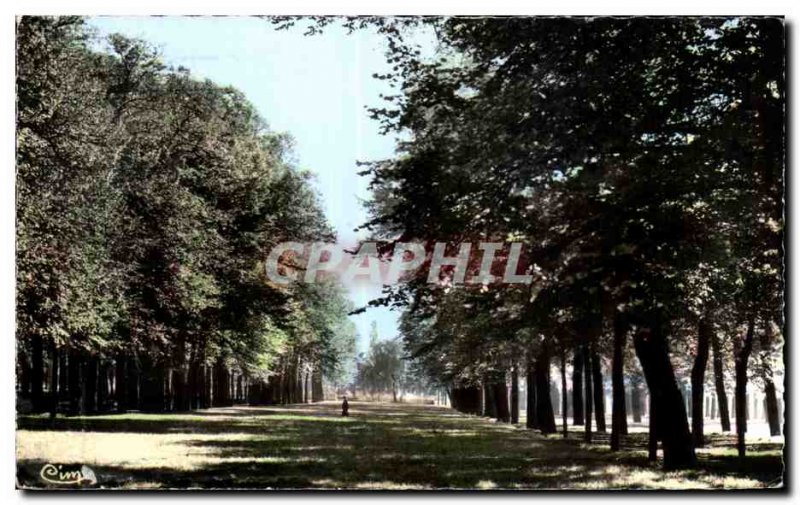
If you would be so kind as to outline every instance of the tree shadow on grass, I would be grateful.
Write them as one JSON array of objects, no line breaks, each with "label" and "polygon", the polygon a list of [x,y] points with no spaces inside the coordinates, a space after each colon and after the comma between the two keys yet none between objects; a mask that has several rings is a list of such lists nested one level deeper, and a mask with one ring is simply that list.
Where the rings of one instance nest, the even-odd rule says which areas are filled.
[{"label": "tree shadow on grass", "polygon": [[[623,437],[623,450],[612,454],[607,447],[607,435],[596,434],[591,445],[584,444],[580,433],[571,431],[567,440],[556,434],[546,437],[534,432],[472,416],[458,415],[440,408],[353,403],[354,417],[340,418],[337,403],[295,408],[235,408],[203,415],[123,416],[104,418],[58,418],[54,428],[84,431],[203,434],[203,437],[184,437],[172,443],[186,447],[177,453],[191,454],[194,459],[164,466],[164,460],[129,463],[121,455],[119,463],[93,466],[101,487],[118,489],[123,487],[281,489],[313,488],[380,489],[420,488],[449,489],[498,488],[502,489],[655,488],[664,474],[646,458],[646,434],[638,433]],[[742,462],[729,454],[699,453],[699,468],[669,475],[680,487],[720,487],[726,485],[723,478],[747,478],[746,485],[774,485],[781,476],[780,444],[764,444],[751,448],[752,455]],[[19,462],[18,479],[23,486],[42,487],[38,474],[44,460],[32,459]],[[28,429],[54,430],[48,419],[30,418],[20,423]],[[728,440],[721,436],[710,443],[724,448]]]}]

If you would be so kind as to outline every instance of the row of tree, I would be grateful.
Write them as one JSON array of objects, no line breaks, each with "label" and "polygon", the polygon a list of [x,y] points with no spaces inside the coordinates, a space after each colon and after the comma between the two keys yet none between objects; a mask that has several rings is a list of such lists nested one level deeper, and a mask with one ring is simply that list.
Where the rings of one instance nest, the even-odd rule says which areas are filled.
[{"label": "row of tree", "polygon": [[100,40],[76,17],[21,17],[17,23],[17,367],[19,394],[38,412],[90,412],[113,409],[182,410],[249,400],[256,403],[293,402],[322,399],[322,380],[342,381],[353,364],[356,331],[346,315],[351,309],[341,287],[333,283],[281,286],[269,283],[262,263],[271,246],[282,241],[329,240],[333,238],[307,174],[292,166],[290,137],[270,131],[251,105],[237,90],[193,78],[185,68],[167,68],[147,44],[115,35]]},{"label": "row of tree", "polygon": [[356,363],[356,373],[353,390],[362,392],[373,399],[377,394],[390,393],[393,401],[397,402],[402,395],[402,391],[406,385],[406,364],[404,360],[404,352],[402,343],[395,339],[381,340],[378,331],[376,321],[372,321],[369,339],[369,346],[366,353],[359,354]]},{"label": "row of tree", "polygon": [[[352,18],[339,20],[348,29],[375,29],[386,36],[390,72],[376,76],[395,87],[385,106],[370,110],[388,134],[398,137],[399,155],[365,165],[374,197],[367,205],[372,218],[364,227],[390,246],[404,242],[449,242],[448,254],[455,257],[461,244],[485,242],[523,243],[526,251],[518,273],[533,276],[531,285],[503,285],[492,281],[470,289],[451,286],[452,267],[443,269],[436,284],[429,284],[425,267],[373,303],[403,307],[402,332],[408,352],[423,365],[430,379],[449,389],[453,406],[475,414],[489,404],[498,419],[511,419],[518,398],[507,399],[507,376],[515,386],[524,372],[528,382],[528,423],[548,433],[556,430],[548,392],[553,364],[558,366],[565,391],[568,364],[572,370],[575,421],[585,422],[586,438],[591,439],[593,410],[602,429],[601,360],[610,361],[613,389],[612,448],[625,433],[624,376],[640,369],[650,396],[651,456],[660,442],[667,469],[694,465],[696,447],[704,444],[702,416],[694,416],[691,428],[675,372],[691,374],[693,412],[702,405],[708,359],[713,348],[714,382],[724,420],[728,411],[723,377],[732,370],[739,453],[745,452],[747,381],[756,377],[764,386],[770,411],[777,408],[775,381],[782,368],[783,307],[784,29],[781,20],[757,18]],[[436,34],[438,45],[434,55],[415,44],[422,29]],[[493,271],[498,277],[511,248],[506,244]],[[322,18],[312,22],[311,34],[338,20]],[[478,274],[478,261],[468,266],[468,274]]]}]

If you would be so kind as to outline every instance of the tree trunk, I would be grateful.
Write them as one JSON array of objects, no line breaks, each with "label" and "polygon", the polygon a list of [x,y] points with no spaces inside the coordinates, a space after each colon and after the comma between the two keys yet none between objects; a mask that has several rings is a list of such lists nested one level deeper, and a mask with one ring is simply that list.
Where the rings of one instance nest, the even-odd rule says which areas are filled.
[{"label": "tree trunk", "polygon": [[718,409],[722,431],[727,432],[731,431],[731,426],[727,395],[725,390],[723,366],[723,359],[720,346],[719,338],[715,331],[711,333],[711,344],[713,348],[713,369]]},{"label": "tree trunk", "polygon": [[595,413],[597,427],[597,431],[601,433],[606,433],[606,428],[604,394],[604,385],[600,358],[595,344],[593,341],[590,346],[592,365],[592,374],[593,390]]},{"label": "tree trunk", "polygon": [[496,405],[494,397],[494,391],[492,387],[486,379],[483,385],[483,410],[482,414],[484,417],[495,418],[497,414],[496,409]]},{"label": "tree trunk", "polygon": [[324,394],[322,380],[322,373],[318,363],[314,368],[312,375],[312,402],[319,402],[324,400]]},{"label": "tree trunk", "polygon": [[[650,328],[641,328],[634,337],[635,349],[643,370],[650,394],[652,419],[656,420],[658,438],[661,442],[664,455],[664,465],[666,469],[672,469],[695,466],[696,460],[684,402],[677,384],[672,366],[669,358],[667,342],[662,330],[657,324]],[[670,422],[660,422],[666,417]]]},{"label": "tree trunk", "polygon": [[697,351],[691,373],[691,381],[692,389],[691,393],[692,433],[693,442],[695,447],[704,447],[704,424],[703,407],[705,375],[709,352],[710,337],[713,329],[709,321],[703,318],[699,321],[698,330]]},{"label": "tree trunk", "polygon": [[499,377],[492,385],[494,399],[496,406],[495,408],[497,421],[508,423],[511,421],[510,417],[509,400],[508,389],[505,380],[500,381]]},{"label": "tree trunk", "polygon": [[82,395],[81,372],[82,358],[79,351],[75,349],[70,349],[68,355],[68,364],[67,369],[68,377],[69,411],[69,415],[79,415],[82,411]]},{"label": "tree trunk", "polygon": [[568,415],[567,410],[568,403],[567,394],[567,385],[566,362],[566,352],[562,349],[561,356],[561,367],[560,365],[562,396],[561,394],[562,406],[562,429],[564,438],[568,437],[568,423],[567,419]]},{"label": "tree trunk", "polygon": [[140,389],[140,380],[139,365],[135,357],[128,357],[126,370],[128,374],[126,381],[128,387],[127,394],[127,409],[138,410],[140,407],[141,394]]},{"label": "tree trunk", "polygon": [[592,413],[593,401],[592,378],[591,368],[592,362],[589,353],[588,343],[587,345],[582,346],[582,359],[585,373],[584,374],[585,389],[584,398],[585,403],[584,422],[584,441],[588,443],[592,442]]},{"label": "tree trunk", "polygon": [[648,395],[648,461],[657,461],[658,440],[659,442],[658,433],[658,421],[656,414],[655,405],[652,399],[652,395]]},{"label": "tree trunk", "polygon": [[642,392],[640,383],[637,381],[632,384],[631,391],[631,407],[633,419],[634,423],[642,423]]},{"label": "tree trunk", "polygon": [[85,367],[85,377],[84,382],[85,388],[84,403],[86,412],[93,413],[97,411],[97,398],[99,367],[98,358],[95,356],[90,356],[87,361]]},{"label": "tree trunk", "polygon": [[286,367],[283,379],[284,383],[284,394],[283,403],[288,404],[294,403],[294,395],[296,390],[294,382],[296,377],[294,366],[295,365],[291,364]]},{"label": "tree trunk", "polygon": [[576,346],[574,352],[573,366],[572,385],[573,397],[572,395],[573,405],[573,425],[579,426],[584,424],[584,409],[582,392],[583,388],[583,352],[581,346]]},{"label": "tree trunk", "polygon": [[191,384],[191,379],[189,370],[183,363],[173,371],[172,377],[174,394],[174,408],[179,411],[187,411],[191,409],[192,397],[193,388]]},{"label": "tree trunk", "polygon": [[122,351],[117,355],[115,367],[115,393],[117,405],[117,411],[123,413],[127,411],[127,393],[128,389],[127,380],[128,376],[127,369],[128,364],[126,356]]},{"label": "tree trunk", "polygon": [[282,376],[279,374],[269,376],[267,383],[267,390],[266,395],[268,399],[268,404],[280,404],[282,401],[281,395],[282,393]]},{"label": "tree trunk", "polygon": [[773,331],[771,323],[765,320],[765,326],[760,338],[761,346],[762,377],[764,388],[764,400],[763,405],[765,416],[768,422],[771,436],[779,436],[781,433],[779,407],[770,359],[773,348]]},{"label": "tree trunk", "polygon": [[58,382],[59,374],[60,352],[54,341],[51,344],[51,359],[50,396],[49,407],[51,420],[55,418],[58,412],[59,405]]},{"label": "tree trunk", "polygon": [[140,376],[141,389],[140,390],[140,406],[141,410],[151,412],[163,412],[165,405],[165,397],[164,393],[165,373],[164,366],[150,357],[142,355],[141,360],[142,372]]},{"label": "tree trunk", "polygon": [[201,404],[201,408],[206,409],[211,407],[213,399],[212,397],[213,391],[213,380],[212,367],[203,363],[201,370],[201,381],[202,385]]},{"label": "tree trunk", "polygon": [[109,398],[110,389],[109,384],[109,374],[110,366],[108,360],[100,360],[97,397],[97,407],[99,411],[107,411],[110,403]]},{"label": "tree trunk", "polygon": [[450,402],[452,407],[460,412],[476,415],[481,415],[481,398],[482,388],[479,386],[467,386],[465,387],[453,387],[450,393]]},{"label": "tree trunk", "polygon": [[[294,399],[293,403],[302,403],[303,399],[303,383],[302,385],[303,374],[302,369],[303,365],[299,357],[294,368],[294,384],[295,388],[294,395]],[[396,381],[393,377],[392,383],[393,397],[394,402],[396,403],[397,399]]]},{"label": "tree trunk", "polygon": [[25,347],[23,342],[17,341],[17,357],[16,355],[18,370],[17,381],[20,397],[24,399],[29,399],[30,397],[31,382],[30,373],[30,365],[27,354],[25,351]]},{"label": "tree trunk", "polygon": [[550,392],[550,353],[548,345],[542,345],[535,364],[536,394],[536,423],[538,427],[543,434],[548,434],[557,432]]},{"label": "tree trunk", "polygon": [[188,410],[193,410],[199,407],[199,393],[198,395],[199,387],[198,366],[196,360],[197,360],[194,350],[190,355],[188,365],[186,390]]},{"label": "tree trunk", "polygon": [[768,423],[770,428],[770,432],[771,436],[779,436],[781,433],[781,425],[775,384],[770,378],[765,381],[764,393],[765,391],[765,405]]},{"label": "tree trunk", "polygon": [[230,399],[229,388],[230,390],[229,373],[224,358],[220,357],[215,363],[214,368],[214,393],[212,401],[213,406],[218,407],[223,407],[230,406]]},{"label": "tree trunk", "polygon": [[212,407],[219,407],[223,406],[222,376],[222,370],[223,366],[220,360],[217,360],[212,367],[213,380],[212,391]]},{"label": "tree trunk", "polygon": [[515,363],[512,368],[511,377],[511,424],[518,424],[519,420],[519,385],[518,368]]},{"label": "tree trunk", "polygon": [[627,328],[623,322],[621,314],[616,312],[614,322],[614,335],[612,365],[612,424],[610,442],[610,450],[617,451],[620,447],[620,440],[622,435],[627,434],[627,426],[626,397],[624,383],[624,351]]},{"label": "tree trunk", "polygon": [[550,384],[550,393],[551,403],[555,417],[560,416],[561,412],[561,406],[560,393],[559,389],[555,383],[553,382],[551,377]]},{"label": "tree trunk", "polygon": [[537,427],[536,418],[536,405],[537,401],[536,392],[536,386],[535,363],[529,352],[526,367],[526,427],[530,429],[534,429]]},{"label": "tree trunk", "polygon": [[31,388],[30,393],[33,411],[37,413],[43,412],[48,408],[45,404],[43,396],[44,374],[44,357],[43,342],[41,336],[34,335],[31,340],[31,368],[30,372],[31,384]]},{"label": "tree trunk", "polygon": [[746,453],[745,436],[747,429],[747,371],[748,361],[752,350],[752,346],[755,329],[755,318],[751,315],[749,319],[746,333],[743,341],[735,357],[735,393],[737,445],[737,449],[739,457],[744,457]]},{"label": "tree trunk", "polygon": [[450,403],[451,408],[463,413],[468,413],[467,410],[466,405],[463,404],[462,399],[462,388],[455,386],[449,389]]},{"label": "tree trunk", "polygon": [[275,402],[278,404],[284,404],[288,403],[288,386],[287,367],[284,365],[281,370],[281,372],[277,375],[276,386],[276,395]]},{"label": "tree trunk", "polygon": [[64,398],[69,399],[69,383],[68,379],[69,375],[68,364],[68,359],[69,351],[64,350],[64,351],[58,353],[59,359],[58,368],[58,387],[57,391],[60,400]]}]

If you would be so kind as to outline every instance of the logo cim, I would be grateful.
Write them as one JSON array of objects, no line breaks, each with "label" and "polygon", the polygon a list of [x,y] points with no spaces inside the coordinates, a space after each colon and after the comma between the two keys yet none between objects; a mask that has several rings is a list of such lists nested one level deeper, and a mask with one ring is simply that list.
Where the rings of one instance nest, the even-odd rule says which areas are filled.
[{"label": "logo cim", "polygon": [[80,466],[79,468],[75,465],[56,465],[48,463],[41,468],[40,477],[46,482],[59,485],[93,485],[97,483],[97,479],[92,469],[85,465]]}]

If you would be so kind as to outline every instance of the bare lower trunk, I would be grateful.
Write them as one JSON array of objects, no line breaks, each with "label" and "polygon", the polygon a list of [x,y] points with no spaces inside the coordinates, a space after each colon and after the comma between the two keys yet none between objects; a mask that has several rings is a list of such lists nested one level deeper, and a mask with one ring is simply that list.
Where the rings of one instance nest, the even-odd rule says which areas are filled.
[{"label": "bare lower trunk", "polygon": [[84,390],[84,399],[85,411],[92,413],[97,411],[97,389],[99,370],[99,359],[95,356],[90,356],[87,360],[85,367]]},{"label": "bare lower trunk", "polygon": [[731,431],[731,426],[727,395],[725,389],[724,381],[723,360],[721,353],[721,348],[718,335],[713,331],[710,337],[713,350],[713,370],[718,409],[722,431],[727,432]]},{"label": "bare lower trunk", "polygon": [[58,413],[59,403],[58,386],[60,355],[60,351],[54,341],[51,346],[50,395],[49,407],[50,413],[50,418],[54,419]]},{"label": "bare lower trunk", "polygon": [[127,390],[126,394],[127,398],[127,408],[134,410],[139,409],[141,396],[140,391],[140,379],[139,366],[135,358],[129,356],[127,362],[127,366],[126,370],[127,374],[126,380]]},{"label": "bare lower trunk", "polygon": [[319,402],[324,400],[324,395],[322,381],[322,372],[319,364],[316,364],[311,376],[312,386],[312,402]]},{"label": "bare lower trunk", "polygon": [[211,367],[205,364],[200,367],[201,393],[201,399],[200,397],[201,408],[206,409],[211,407],[212,401],[213,376],[211,372]]},{"label": "bare lower trunk", "polygon": [[567,385],[566,362],[566,352],[562,350],[561,357],[561,364],[560,368],[562,393],[561,397],[562,403],[562,427],[563,435],[566,439],[568,433],[567,408],[568,404],[567,395]]},{"label": "bare lower trunk", "polygon": [[31,380],[30,393],[33,411],[38,413],[46,411],[46,407],[43,395],[44,373],[44,353],[42,337],[34,335],[31,340],[31,367],[30,374]]},{"label": "bare lower trunk", "polygon": [[492,385],[487,382],[484,382],[483,389],[483,410],[482,414],[484,417],[495,418],[497,414],[496,411],[496,405],[494,397],[494,391]]},{"label": "bare lower trunk", "polygon": [[[650,328],[641,328],[634,337],[635,350],[643,369],[650,394],[651,409],[651,422],[656,421],[658,439],[661,441],[664,454],[664,465],[666,469],[671,469],[695,466],[696,460],[683,399],[676,382],[674,372],[669,359],[667,343],[663,331],[657,324]],[[662,419],[670,421],[661,423]]]},{"label": "bare lower trunk", "polygon": [[735,358],[735,393],[737,445],[737,449],[739,457],[744,457],[746,452],[745,437],[747,429],[747,371],[748,361],[752,350],[752,346],[755,328],[755,320],[753,316],[750,316],[747,329],[744,340],[740,346]]},{"label": "bare lower trunk", "polygon": [[180,411],[185,411],[190,410],[190,399],[191,395],[189,383],[189,378],[188,369],[182,365],[173,370],[172,375],[172,379],[174,394],[174,398],[173,409]]},{"label": "bare lower trunk", "polygon": [[110,391],[109,380],[110,363],[106,360],[101,360],[99,367],[98,389],[97,394],[97,406],[98,410],[103,411],[107,410],[109,406],[109,395]]},{"label": "bare lower trunk", "polygon": [[606,432],[605,410],[604,397],[604,386],[600,356],[594,343],[590,344],[590,351],[592,363],[592,373],[593,391],[595,414],[595,418],[598,432],[602,433]]},{"label": "bare lower trunk", "polygon": [[537,401],[536,404],[536,411],[537,425],[541,432],[547,434],[557,432],[550,392],[550,357],[548,345],[543,345],[540,351],[535,364],[536,392]]},{"label": "bare lower trunk", "polygon": [[477,415],[481,415],[481,388],[478,386],[468,386],[464,387],[453,387],[450,391],[450,402],[452,407],[460,412]]},{"label": "bare lower trunk", "polygon": [[21,398],[28,399],[30,398],[31,379],[30,378],[30,366],[23,342],[17,341],[17,353],[16,357],[17,363],[17,384]]},{"label": "bare lower trunk", "polygon": [[704,447],[704,435],[703,430],[704,426],[703,409],[705,374],[709,353],[709,347],[711,334],[713,329],[707,320],[703,317],[698,324],[698,332],[697,351],[691,373],[691,382],[692,386],[691,397],[692,406],[691,410],[692,416],[692,436],[695,447]]},{"label": "bare lower trunk", "polygon": [[652,396],[649,397],[648,426],[648,461],[657,461],[658,439],[658,433],[656,411],[654,407],[654,403],[652,400]]},{"label": "bare lower trunk", "polygon": [[623,370],[624,368],[624,354],[625,340],[627,328],[621,319],[621,315],[616,313],[614,323],[614,346],[612,362],[612,428],[610,440],[610,447],[612,451],[617,451],[620,447],[620,440],[622,435],[627,434],[627,417],[625,401],[625,394]]},{"label": "bare lower trunk", "polygon": [[142,356],[141,359],[142,373],[140,377],[141,388],[140,391],[140,406],[141,410],[151,412],[160,412],[164,411],[166,402],[165,387],[165,375],[166,371],[163,364],[152,358]]},{"label": "bare lower trunk", "polygon": [[530,429],[536,429],[536,390],[535,367],[534,361],[529,355],[526,366],[526,392],[527,396],[526,409],[526,427]]},{"label": "bare lower trunk", "polygon": [[579,426],[584,424],[583,386],[583,371],[584,367],[583,360],[583,352],[581,346],[576,346],[574,350],[573,371],[572,379],[573,403],[573,425]]},{"label": "bare lower trunk", "polygon": [[121,351],[117,356],[115,366],[115,393],[117,405],[117,410],[124,413],[127,409],[127,392],[128,388],[127,381],[127,356]]},{"label": "bare lower trunk", "polygon": [[765,391],[765,407],[771,436],[779,436],[781,433],[781,427],[778,403],[775,384],[771,379],[765,380],[764,393]]},{"label": "bare lower trunk", "polygon": [[781,428],[779,406],[772,368],[770,364],[770,357],[773,351],[773,329],[770,322],[766,320],[764,330],[761,334],[761,351],[762,373],[762,379],[764,387],[764,409],[770,430],[771,436],[779,436],[781,433]]},{"label": "bare lower trunk", "polygon": [[518,368],[515,363],[512,368],[511,377],[511,424],[519,424],[519,377]]},{"label": "bare lower trunk", "polygon": [[79,351],[75,349],[70,349],[68,355],[68,364],[67,369],[68,377],[69,411],[69,415],[79,415],[82,411],[82,394],[81,373],[82,357]]},{"label": "bare lower trunk", "polygon": [[221,356],[216,362],[213,369],[214,371],[213,377],[214,382],[213,387],[213,406],[218,407],[231,406],[230,395],[230,375],[224,359]]},{"label": "bare lower trunk", "polygon": [[588,443],[592,441],[592,411],[593,405],[592,374],[591,367],[592,361],[590,355],[588,344],[582,347],[583,355],[582,359],[584,366],[584,371],[585,395],[584,393],[585,408],[584,417],[585,415],[584,434],[584,441]]},{"label": "bare lower trunk", "polygon": [[502,382],[499,377],[492,385],[493,395],[495,402],[496,417],[498,421],[508,423],[510,422],[509,398],[508,391],[504,378],[503,378]]},{"label": "bare lower trunk", "polygon": [[635,423],[641,423],[642,419],[642,391],[641,386],[639,382],[634,382],[631,387],[631,406],[633,421]]}]

